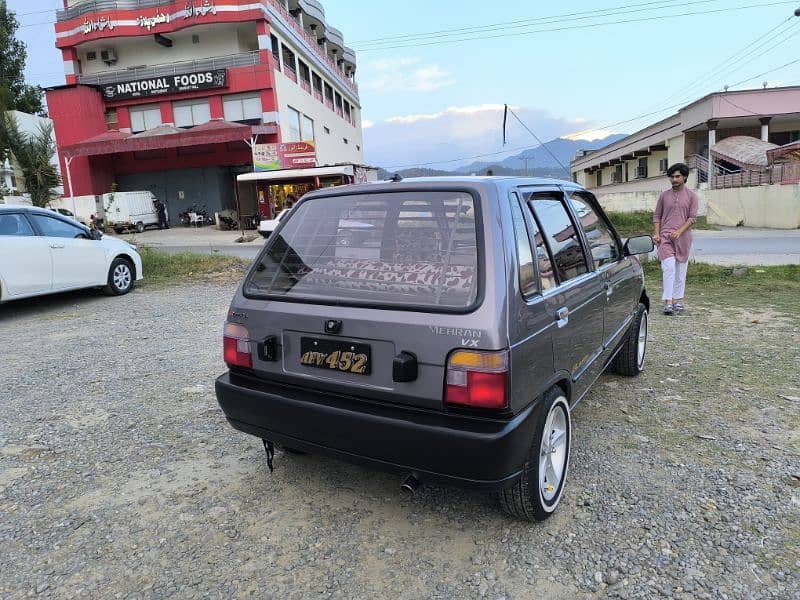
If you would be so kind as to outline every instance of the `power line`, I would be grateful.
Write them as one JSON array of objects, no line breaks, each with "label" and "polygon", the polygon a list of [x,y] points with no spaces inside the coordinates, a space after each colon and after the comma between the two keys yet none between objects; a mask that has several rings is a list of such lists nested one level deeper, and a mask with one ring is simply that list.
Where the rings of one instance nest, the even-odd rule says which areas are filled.
[{"label": "power line", "polygon": [[[628,5],[548,16],[494,23],[484,25],[417,33],[354,41],[353,44],[368,46],[380,44],[431,38],[471,34],[502,29],[510,29],[531,26],[538,23],[547,24],[575,20],[582,20],[628,13],[673,8],[676,2],[680,6],[713,3],[722,0],[697,0],[693,2],[685,2],[681,0],[660,0]],[[632,8],[636,10],[620,12]]]},{"label": "power line", "polygon": [[529,146],[520,146],[520,147],[505,149],[500,151],[453,159],[449,159],[440,161],[434,161],[392,166],[387,168],[387,170],[391,170],[414,167],[422,167],[432,165],[453,163],[468,160],[472,160],[514,152],[515,151],[529,149]]},{"label": "power line", "polygon": [[561,162],[550,150],[538,137],[520,118],[511,108],[506,105],[506,108],[516,119],[536,140],[548,153],[567,173],[571,175],[570,170],[561,163]]},{"label": "power line", "polygon": [[762,9],[767,7],[790,4],[796,4],[796,0],[785,0],[776,2],[756,4],[701,11],[695,11],[629,19],[625,19],[605,22],[580,25],[573,25],[554,28],[529,30],[513,33],[504,33],[495,35],[466,37],[460,39],[432,41],[420,43],[416,41],[389,46],[385,46],[370,48],[357,48],[356,50],[361,53],[373,51],[448,44],[454,44],[472,41],[483,41],[491,39],[513,37],[532,34],[585,29],[658,20],[681,18],[688,16],[706,15],[724,12],[728,13],[756,8]]}]

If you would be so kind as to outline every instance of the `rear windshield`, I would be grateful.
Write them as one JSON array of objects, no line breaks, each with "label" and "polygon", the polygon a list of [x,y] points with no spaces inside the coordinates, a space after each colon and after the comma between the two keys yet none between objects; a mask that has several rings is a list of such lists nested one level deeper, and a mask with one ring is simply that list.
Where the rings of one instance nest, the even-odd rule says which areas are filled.
[{"label": "rear windshield", "polygon": [[249,296],[278,297],[374,305],[379,304],[460,309],[471,307],[476,301],[478,293],[478,265],[476,235],[476,214],[473,196],[464,192],[417,191],[341,196],[310,199],[298,204],[283,223],[282,230],[268,239],[257,266],[245,284],[244,293]]}]

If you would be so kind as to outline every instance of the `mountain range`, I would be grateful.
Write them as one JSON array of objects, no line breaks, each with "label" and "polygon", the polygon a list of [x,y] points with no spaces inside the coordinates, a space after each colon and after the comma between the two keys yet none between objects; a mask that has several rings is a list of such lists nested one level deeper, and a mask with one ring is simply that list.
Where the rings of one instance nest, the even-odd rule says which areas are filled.
[{"label": "mountain range", "polygon": [[[490,169],[494,175],[534,176],[570,179],[569,166],[570,162],[580,150],[597,150],[626,137],[626,134],[615,134],[601,139],[591,141],[556,138],[542,145],[523,150],[517,154],[495,162],[477,161],[450,171],[424,168],[412,168],[399,171],[400,176],[407,177],[477,174],[485,174]],[[391,174],[381,169],[378,178],[388,178]]]}]

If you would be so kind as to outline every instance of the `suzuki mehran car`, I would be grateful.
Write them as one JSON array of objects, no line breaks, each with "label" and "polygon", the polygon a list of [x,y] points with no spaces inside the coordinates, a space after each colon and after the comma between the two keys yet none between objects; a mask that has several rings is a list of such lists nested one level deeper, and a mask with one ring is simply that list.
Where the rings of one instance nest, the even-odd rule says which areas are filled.
[{"label": "suzuki mehran car", "polygon": [[[653,250],[649,235],[622,241],[592,194],[570,182],[531,178],[465,177],[410,179],[332,188],[306,194],[270,237],[234,295],[223,333],[224,358],[230,370],[216,380],[216,396],[232,427],[263,439],[269,453],[275,442],[289,450],[324,454],[404,474],[406,488],[432,481],[498,491],[503,509],[518,518],[543,520],[553,513],[563,493],[570,458],[571,412],[607,367],[630,377],[644,369],[649,302],[637,254]],[[343,221],[368,224],[342,245]]]}]

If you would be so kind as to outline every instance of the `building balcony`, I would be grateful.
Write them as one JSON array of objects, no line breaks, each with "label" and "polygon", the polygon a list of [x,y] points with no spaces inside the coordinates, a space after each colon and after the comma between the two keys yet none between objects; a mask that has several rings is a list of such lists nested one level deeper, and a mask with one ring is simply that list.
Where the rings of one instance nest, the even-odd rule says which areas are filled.
[{"label": "building balcony", "polygon": [[178,62],[162,65],[119,70],[87,75],[79,75],[78,82],[85,85],[102,85],[132,80],[189,73],[198,71],[255,65],[260,63],[260,56],[258,51],[249,52],[198,60]]}]

